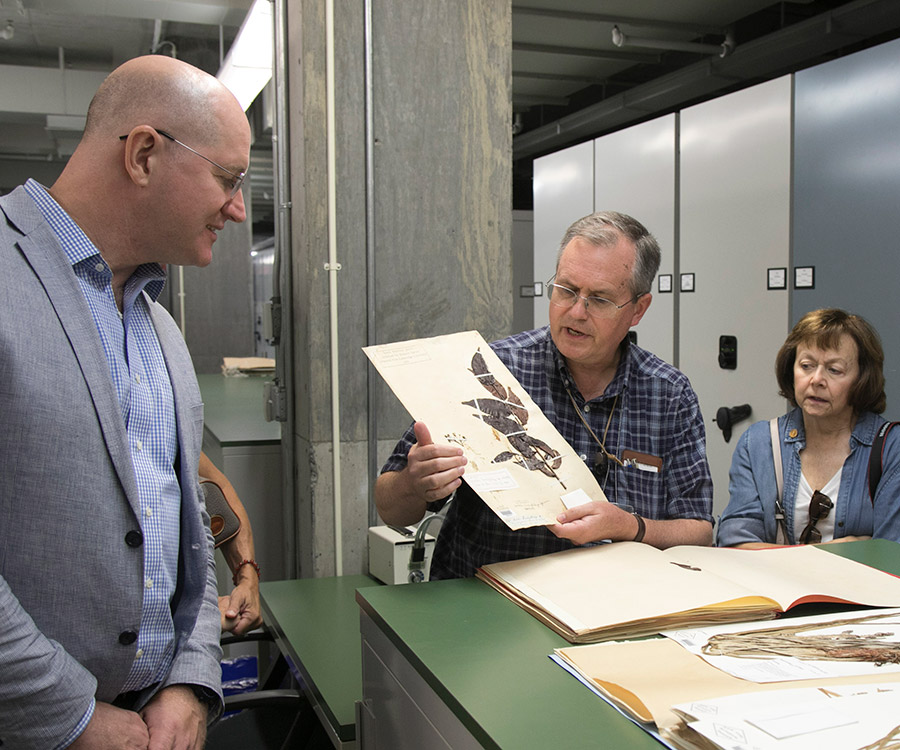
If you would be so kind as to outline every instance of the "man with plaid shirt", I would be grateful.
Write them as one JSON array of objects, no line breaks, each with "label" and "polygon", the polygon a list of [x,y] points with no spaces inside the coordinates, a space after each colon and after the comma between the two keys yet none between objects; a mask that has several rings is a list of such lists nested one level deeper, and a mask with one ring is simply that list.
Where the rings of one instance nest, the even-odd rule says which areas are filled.
[{"label": "man with plaid shirt", "polygon": [[375,486],[376,505],[384,522],[400,525],[418,522],[427,510],[436,511],[456,492],[438,538],[431,566],[431,578],[467,577],[484,564],[545,554],[601,540],[639,541],[663,548],[679,544],[708,545],[712,540],[712,484],[705,452],[705,430],[697,398],[685,374],[627,340],[628,330],[639,322],[650,305],[652,283],[659,266],[660,252],[656,240],[634,218],[614,212],[597,212],[575,222],[562,238],[555,276],[549,284],[550,324],[545,328],[521,333],[491,344],[494,351],[571,446],[591,466],[610,503],[592,502],[564,511],[553,526],[510,530],[463,480],[466,459],[458,446],[435,444],[423,422],[411,426],[388,459]]}]

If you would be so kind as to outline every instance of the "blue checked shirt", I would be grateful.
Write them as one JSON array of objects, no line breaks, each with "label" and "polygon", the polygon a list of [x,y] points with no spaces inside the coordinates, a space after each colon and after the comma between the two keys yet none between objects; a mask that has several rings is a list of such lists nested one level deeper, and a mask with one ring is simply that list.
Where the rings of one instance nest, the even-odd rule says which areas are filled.
[{"label": "blue checked shirt", "polygon": [[[651,353],[627,342],[616,373],[603,395],[585,403],[551,337],[548,327],[513,335],[490,346],[564,438],[590,466],[610,501],[627,506],[648,519],[700,519],[712,522],[712,483],[705,450],[705,430],[697,398],[686,376]],[[431,568],[431,578],[471,577],[479,566],[494,562],[531,557],[570,548],[573,543],[555,536],[543,526],[511,531],[463,481],[450,507],[437,540]],[[626,449],[662,459],[662,471],[654,473],[610,463],[603,475],[593,468],[598,446],[576,413],[566,390],[567,386],[594,433],[602,440],[611,409],[616,401],[604,444],[609,452],[620,457]],[[398,443],[381,472],[405,469],[407,453],[416,439],[410,427]],[[441,504],[431,504],[433,511]]]},{"label": "blue checked shirt", "polygon": [[[100,336],[118,398],[132,456],[140,500],[141,514],[140,523],[144,538],[144,584],[141,618],[134,662],[122,692],[140,689],[160,681],[168,671],[173,658],[174,632],[170,603],[177,581],[179,547],[181,491],[174,467],[178,449],[175,420],[174,399],[165,362],[150,316],[146,295],[155,300],[162,290],[166,277],[159,264],[140,265],[126,282],[122,313],[117,309],[112,288],[112,273],[95,246],[41,185],[30,179],[25,187],[57,235],[81,287]],[[91,718],[93,703],[64,746],[75,740]]]}]

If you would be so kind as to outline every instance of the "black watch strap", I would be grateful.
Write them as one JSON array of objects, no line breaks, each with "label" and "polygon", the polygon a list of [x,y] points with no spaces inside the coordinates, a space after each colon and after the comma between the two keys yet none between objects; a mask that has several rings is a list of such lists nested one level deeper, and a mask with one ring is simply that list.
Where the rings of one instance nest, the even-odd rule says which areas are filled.
[{"label": "black watch strap", "polygon": [[208,714],[212,710],[217,711],[220,704],[220,698],[216,692],[204,686],[196,685],[189,685],[200,703],[205,707]]},{"label": "black watch strap", "polygon": [[631,541],[638,542],[642,542],[646,531],[646,525],[644,519],[639,515],[636,512],[632,511],[632,514],[635,518],[638,524],[638,530],[633,540]]}]

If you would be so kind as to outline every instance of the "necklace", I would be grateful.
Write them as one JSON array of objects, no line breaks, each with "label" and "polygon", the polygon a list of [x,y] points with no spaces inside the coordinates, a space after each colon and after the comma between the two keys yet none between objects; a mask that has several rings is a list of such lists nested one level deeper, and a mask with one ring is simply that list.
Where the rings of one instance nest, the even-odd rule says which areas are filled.
[{"label": "necklace", "polygon": [[589,433],[600,449],[595,456],[594,465],[597,470],[604,473],[607,471],[609,462],[611,460],[621,466],[626,466],[619,458],[608,452],[604,445],[615,409],[618,401],[619,394],[616,395],[605,427],[602,442],[597,436],[583,416],[568,386],[564,386],[577,415]]}]

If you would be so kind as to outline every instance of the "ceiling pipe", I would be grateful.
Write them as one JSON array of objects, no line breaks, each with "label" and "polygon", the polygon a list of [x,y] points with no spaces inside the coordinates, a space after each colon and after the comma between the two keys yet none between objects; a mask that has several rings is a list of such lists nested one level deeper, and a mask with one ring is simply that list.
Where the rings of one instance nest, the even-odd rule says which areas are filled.
[{"label": "ceiling pipe", "polygon": [[325,6],[326,46],[326,161],[328,240],[328,261],[323,265],[328,274],[329,286],[331,381],[333,491],[335,576],[343,576],[342,503],[340,403],[338,306],[339,302],[337,276],[342,267],[337,258],[337,211],[336,122],[335,49],[334,0],[326,0]]},{"label": "ceiling pipe", "polygon": [[155,19],[153,29],[153,37],[151,45],[151,53],[155,53],[162,39],[162,21],[159,19]]},{"label": "ceiling pipe", "polygon": [[[365,137],[365,179],[366,187],[365,210],[366,242],[366,339],[369,346],[378,344],[377,329],[376,250],[375,175],[375,113],[373,0],[364,0],[364,9]],[[373,364],[367,363],[367,396],[368,400],[367,421],[368,511],[368,526],[376,526],[379,520],[375,504],[374,487],[379,470],[378,455],[378,377]]]},{"label": "ceiling pipe", "polygon": [[633,47],[658,50],[687,52],[703,54],[716,54],[723,59],[732,53],[735,47],[733,37],[730,32],[726,33],[724,41],[720,44],[712,44],[688,42],[682,42],[674,40],[661,40],[627,35],[621,31],[618,25],[614,25],[612,31],[612,42],[617,48],[628,47]]},{"label": "ceiling pipe", "polygon": [[273,0],[273,26],[274,32],[273,65],[274,116],[272,133],[274,205],[276,209],[275,234],[275,254],[272,273],[275,285],[272,298],[274,339],[276,350],[275,378],[267,396],[273,403],[273,417],[282,423],[281,454],[284,467],[281,478],[283,497],[287,500],[282,505],[282,520],[286,530],[284,548],[288,577],[300,577],[302,572],[297,553],[297,536],[295,484],[293,467],[296,461],[294,437],[295,431],[293,365],[293,348],[294,326],[291,303],[293,298],[292,255],[290,132],[288,115],[290,103],[287,81],[287,0]]}]

